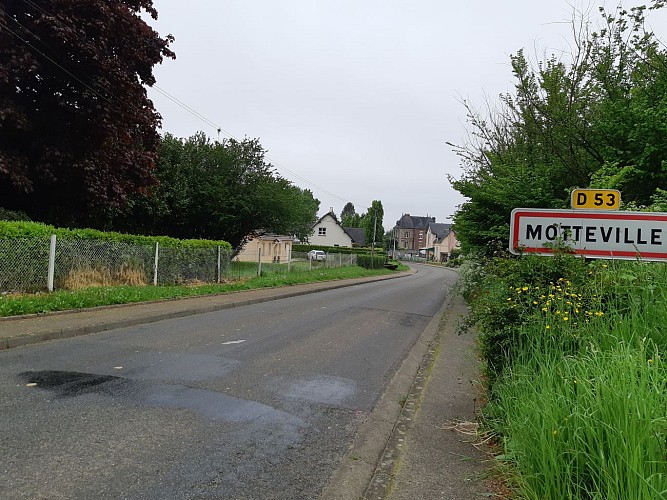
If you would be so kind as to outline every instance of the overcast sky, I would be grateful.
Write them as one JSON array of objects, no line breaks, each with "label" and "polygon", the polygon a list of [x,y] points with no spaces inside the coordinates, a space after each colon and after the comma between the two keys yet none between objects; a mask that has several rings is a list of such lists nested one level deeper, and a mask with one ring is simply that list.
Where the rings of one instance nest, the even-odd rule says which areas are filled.
[{"label": "overcast sky", "polygon": [[[447,222],[463,199],[448,183],[446,175],[461,176],[460,162],[446,142],[461,143],[466,140],[465,110],[459,100],[467,99],[483,110],[486,101],[497,102],[497,96],[513,88],[509,56],[523,47],[531,59],[553,53],[563,54],[571,40],[573,9],[588,11],[597,22],[599,2],[555,0],[478,0],[474,1],[406,0],[153,0],[160,17],[154,25],[161,35],[173,34],[176,60],[167,60],[155,70],[157,86],[221,128],[220,138],[231,135],[237,138],[258,137],[280,175],[309,190],[321,201],[320,216],[333,207],[337,215],[349,200],[361,214],[375,198],[382,201],[385,210],[384,227],[389,230],[403,213],[436,217],[438,222]],[[154,89],[148,91],[163,119],[163,131],[187,138],[200,130],[216,139],[216,128]],[[654,25],[655,32],[662,37],[665,32]]]}]

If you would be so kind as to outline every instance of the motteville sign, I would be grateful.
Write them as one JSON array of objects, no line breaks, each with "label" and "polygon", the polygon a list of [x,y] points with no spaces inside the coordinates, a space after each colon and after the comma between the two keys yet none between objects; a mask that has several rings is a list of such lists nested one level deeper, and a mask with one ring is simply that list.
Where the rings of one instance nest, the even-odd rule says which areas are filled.
[{"label": "motteville sign", "polygon": [[560,249],[591,258],[636,259],[659,261],[667,259],[667,213],[606,211],[592,210],[561,210],[517,208],[512,211],[510,227],[510,252],[515,254],[528,253],[543,255],[552,255]]}]

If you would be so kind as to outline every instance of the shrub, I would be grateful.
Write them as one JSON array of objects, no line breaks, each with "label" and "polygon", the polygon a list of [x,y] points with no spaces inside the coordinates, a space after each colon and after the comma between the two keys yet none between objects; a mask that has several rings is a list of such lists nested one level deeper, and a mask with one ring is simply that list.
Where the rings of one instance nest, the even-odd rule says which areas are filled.
[{"label": "shrub", "polygon": [[[331,246],[300,244],[295,244],[293,247],[293,252],[302,252],[306,253],[312,250],[319,250],[329,253],[356,254],[358,255],[365,254],[369,255],[373,252],[371,248],[349,247]],[[385,253],[383,249],[376,248],[374,253],[384,255]]]},{"label": "shrub", "polygon": [[386,259],[384,255],[377,255],[373,256],[369,255],[357,255],[357,265],[364,268],[369,269],[376,269],[383,268],[385,263]]}]

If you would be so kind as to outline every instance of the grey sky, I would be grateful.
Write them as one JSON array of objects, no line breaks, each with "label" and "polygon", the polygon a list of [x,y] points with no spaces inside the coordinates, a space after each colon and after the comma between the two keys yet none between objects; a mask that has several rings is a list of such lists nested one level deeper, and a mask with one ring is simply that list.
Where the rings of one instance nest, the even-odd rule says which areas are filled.
[{"label": "grey sky", "polygon": [[[459,161],[445,141],[461,143],[466,137],[465,111],[459,100],[464,97],[483,109],[486,98],[496,102],[498,94],[512,89],[509,55],[523,47],[529,56],[562,51],[571,39],[572,4],[564,0],[487,0],[448,2],[441,0],[224,0],[153,0],[160,17],[154,25],[161,35],[174,34],[176,61],[167,60],[156,69],[157,85],[237,138],[258,136],[280,174],[303,188],[311,189],[321,202],[320,215],[332,207],[338,215],[348,200],[362,213],[375,198],[382,201],[385,211],[384,227],[389,230],[402,213],[435,216],[440,223],[449,220],[463,198],[449,186],[446,175],[461,176]],[[148,92],[163,117],[163,130],[186,138],[201,130],[215,139],[215,129],[153,89]],[[597,21],[597,2],[583,5]]]}]

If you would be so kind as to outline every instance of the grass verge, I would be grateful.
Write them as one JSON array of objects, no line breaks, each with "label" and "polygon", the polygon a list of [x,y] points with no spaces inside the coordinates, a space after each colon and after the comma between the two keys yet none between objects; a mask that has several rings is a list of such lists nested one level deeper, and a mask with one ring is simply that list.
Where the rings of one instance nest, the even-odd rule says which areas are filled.
[{"label": "grass verge", "polygon": [[664,264],[639,262],[587,262],[572,257],[544,258],[522,258],[493,261],[471,266],[462,273],[462,290],[470,299],[488,372],[489,402],[484,410],[485,424],[496,433],[504,449],[498,460],[510,466],[517,498],[548,500],[571,499],[620,499],[649,500],[667,498],[667,365],[664,361],[667,348],[667,268]]},{"label": "grass verge", "polygon": [[0,296],[0,317],[21,315],[87,308],[99,306],[142,302],[205,295],[220,294],[262,288],[287,286],[307,283],[392,274],[396,272],[385,269],[371,270],[353,266],[340,268],[325,268],[309,271],[298,271],[287,274],[278,274],[228,282],[223,284],[209,284],[197,286],[130,286],[92,287],[74,291],[58,291],[51,293],[43,293]]}]

